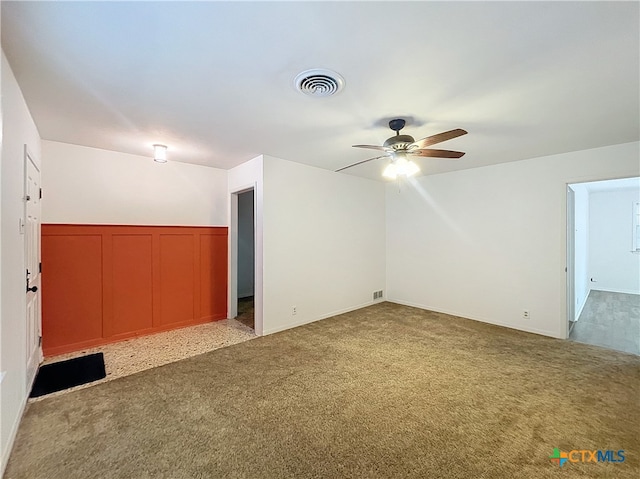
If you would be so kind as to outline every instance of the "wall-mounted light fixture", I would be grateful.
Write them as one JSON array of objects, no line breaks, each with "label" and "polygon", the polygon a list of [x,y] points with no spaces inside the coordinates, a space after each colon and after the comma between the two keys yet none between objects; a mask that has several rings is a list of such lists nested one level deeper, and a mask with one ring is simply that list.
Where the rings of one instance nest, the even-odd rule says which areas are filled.
[{"label": "wall-mounted light fixture", "polygon": [[154,151],[154,161],[160,163],[166,163],[167,161],[167,145],[155,144],[153,145]]}]

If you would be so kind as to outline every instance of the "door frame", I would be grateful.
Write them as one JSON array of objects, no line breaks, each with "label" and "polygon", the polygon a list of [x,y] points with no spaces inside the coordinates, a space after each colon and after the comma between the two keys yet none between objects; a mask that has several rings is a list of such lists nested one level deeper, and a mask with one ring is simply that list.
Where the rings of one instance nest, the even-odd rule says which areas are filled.
[{"label": "door frame", "polygon": [[567,237],[567,265],[566,270],[567,318],[567,326],[568,330],[567,335],[570,335],[570,322],[575,321],[575,298],[576,294],[575,287],[575,192],[568,183],[566,192],[567,198],[567,227],[566,231]]},{"label": "door frame", "polygon": [[258,193],[258,184],[252,182],[229,191],[230,212],[229,223],[229,257],[228,318],[233,320],[237,315],[238,293],[237,289],[238,275],[238,195],[253,190],[254,228],[254,306],[255,310],[254,319],[254,327],[255,335],[263,336],[263,318],[262,261],[261,248],[262,240],[261,236],[262,232],[259,222]]},{"label": "door frame", "polygon": [[[570,185],[574,184],[613,180],[639,177],[638,171],[627,171],[629,172],[610,176],[596,175],[579,177],[564,181],[564,201],[560,202],[561,210],[561,215],[564,226],[561,230],[562,252],[562,256],[565,266],[563,272],[563,281],[565,288],[561,290],[561,310],[560,339],[569,339],[569,308],[568,301],[573,300],[573,295],[568,295],[569,281],[569,270],[575,271],[575,257],[570,257],[568,253],[569,249],[568,241],[574,237],[568,234],[569,227],[573,227],[575,223],[569,224],[570,215],[568,209],[569,200],[568,197],[568,190]],[[575,278],[570,281],[575,282]]]}]

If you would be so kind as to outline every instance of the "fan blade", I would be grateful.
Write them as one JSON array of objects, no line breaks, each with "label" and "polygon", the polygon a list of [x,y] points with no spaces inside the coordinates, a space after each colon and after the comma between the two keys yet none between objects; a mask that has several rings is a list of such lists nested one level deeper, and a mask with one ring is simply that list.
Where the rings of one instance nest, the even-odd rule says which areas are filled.
[{"label": "fan blade", "polygon": [[438,134],[421,139],[416,141],[409,146],[409,148],[416,148],[420,149],[448,140],[467,134],[467,131],[460,129],[456,129]]},{"label": "fan blade", "polygon": [[392,148],[382,146],[370,145],[353,145],[353,147],[362,148],[373,149],[386,151],[390,151],[391,149]]},{"label": "fan blade", "polygon": [[464,152],[452,151],[448,150],[432,149],[416,149],[407,151],[407,154],[410,155],[424,157],[445,158],[456,159],[461,157],[466,153]]},{"label": "fan blade", "polygon": [[334,171],[338,172],[364,163],[374,160],[388,157],[388,155],[384,155],[372,158],[371,158],[357,162],[353,164],[340,168]]}]

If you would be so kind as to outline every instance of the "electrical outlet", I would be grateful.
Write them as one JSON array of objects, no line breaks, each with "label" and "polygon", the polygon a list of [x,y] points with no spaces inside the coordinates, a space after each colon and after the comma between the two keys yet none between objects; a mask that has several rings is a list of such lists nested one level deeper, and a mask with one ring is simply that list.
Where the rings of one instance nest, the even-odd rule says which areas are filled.
[{"label": "electrical outlet", "polygon": [[522,318],[525,319],[530,319],[530,314],[529,310],[524,310],[523,313]]},{"label": "electrical outlet", "polygon": [[296,315],[297,313],[297,308],[298,307],[294,306],[292,308],[292,315]]}]

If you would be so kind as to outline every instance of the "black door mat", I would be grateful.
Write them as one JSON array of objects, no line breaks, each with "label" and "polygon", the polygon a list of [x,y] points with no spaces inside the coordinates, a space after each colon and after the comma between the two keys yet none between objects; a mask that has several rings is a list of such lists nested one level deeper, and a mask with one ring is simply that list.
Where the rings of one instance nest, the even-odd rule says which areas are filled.
[{"label": "black door mat", "polygon": [[41,396],[98,380],[106,377],[104,358],[103,353],[97,353],[89,355],[45,365],[40,367],[38,372],[31,392],[29,397],[37,397]]}]

